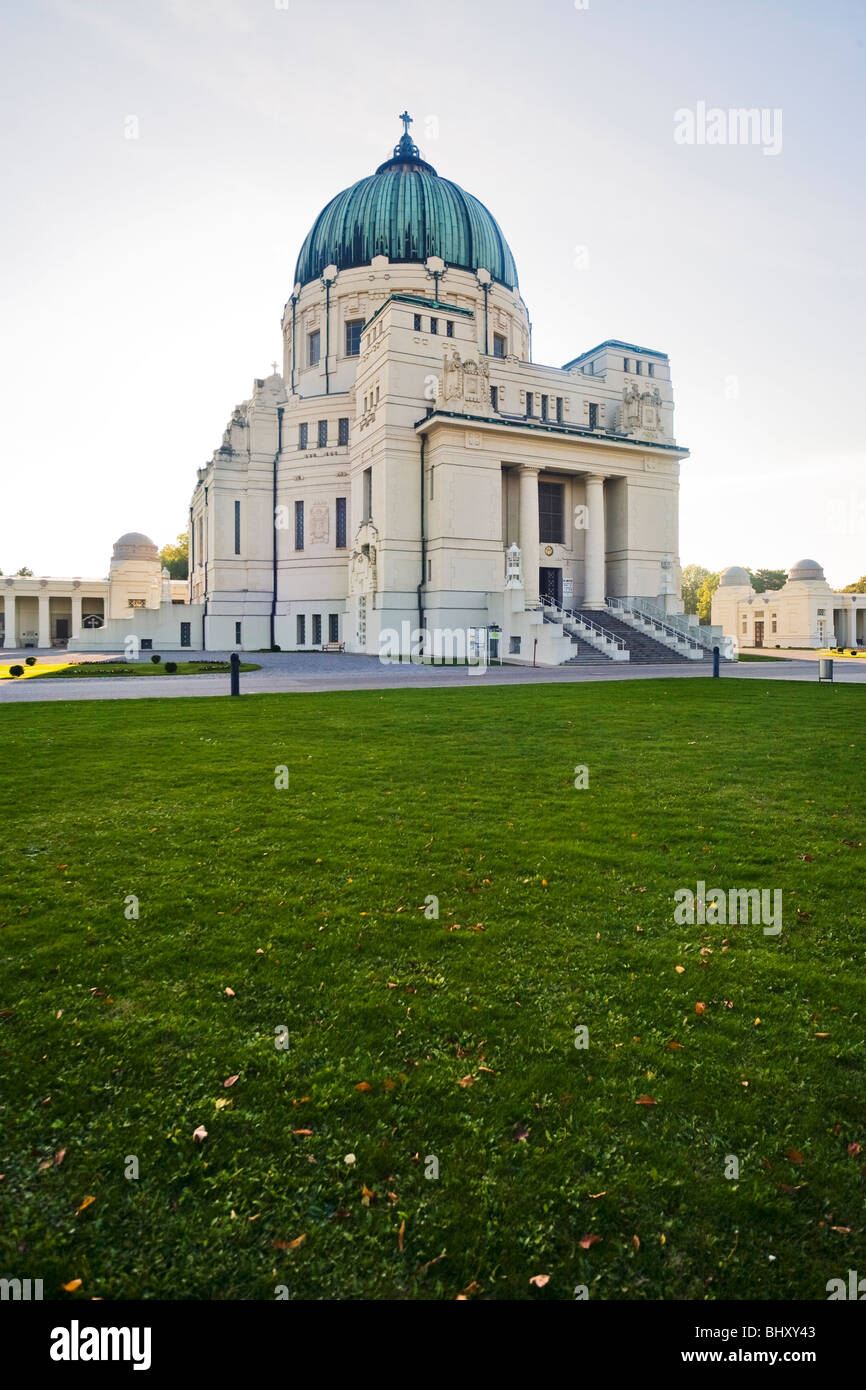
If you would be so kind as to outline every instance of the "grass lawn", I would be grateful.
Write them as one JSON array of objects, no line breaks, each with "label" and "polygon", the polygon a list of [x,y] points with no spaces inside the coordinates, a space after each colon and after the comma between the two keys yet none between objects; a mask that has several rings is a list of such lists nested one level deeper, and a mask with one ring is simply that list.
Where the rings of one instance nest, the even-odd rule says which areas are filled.
[{"label": "grass lawn", "polygon": [[742,653],[738,655],[739,662],[754,662],[777,661],[787,660],[788,658],[770,655]]},{"label": "grass lawn", "polygon": [[[109,662],[85,662],[68,666],[64,668],[31,668],[30,675],[51,678],[150,676],[171,674],[188,675],[223,673],[228,675],[230,667],[228,662],[214,661],[176,661],[177,672],[167,673],[164,662],[155,663],[146,658],[136,662],[127,663]],[[241,662],[239,668],[241,672],[261,669],[259,664]]]},{"label": "grass lawn", "polygon": [[[293,1298],[573,1298],[577,1284],[604,1299],[826,1298],[826,1281],[863,1268],[866,1174],[864,691],[853,685],[671,680],[613,683],[6,706],[0,719],[0,765],[5,771],[0,920],[0,1173],[0,1274],[45,1279],[45,1297],[271,1299],[282,1284]],[[673,924],[675,889],[712,886],[782,889],[784,930]],[[576,764],[589,766],[589,788],[574,789]],[[289,789],[275,789],[277,766],[289,767]],[[124,916],[128,894],[139,898],[139,919]],[[576,1026],[588,1028],[589,1048],[575,1047]],[[419,909],[436,895],[438,921]]]}]

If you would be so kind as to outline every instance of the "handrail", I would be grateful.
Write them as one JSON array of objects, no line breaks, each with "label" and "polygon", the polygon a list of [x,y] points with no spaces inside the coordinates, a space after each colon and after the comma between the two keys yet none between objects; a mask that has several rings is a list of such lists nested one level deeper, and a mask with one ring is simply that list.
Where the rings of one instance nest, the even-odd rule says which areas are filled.
[{"label": "handrail", "polygon": [[666,632],[670,636],[678,640],[685,640],[693,650],[705,645],[690,633],[669,623],[668,618],[675,615],[665,615],[664,619],[647,612],[633,603],[617,597],[610,597],[605,600],[607,606],[614,608],[619,608],[624,612],[631,612],[653,624],[656,629]]},{"label": "handrail", "polygon": [[[649,600],[639,599],[630,599],[629,605],[635,613],[661,623],[692,642],[710,652],[714,646],[723,644],[700,624],[690,624],[686,615],[668,613]],[[607,598],[606,604],[625,606],[626,600],[619,598]]]},{"label": "handrail", "polygon": [[614,644],[618,650],[629,651],[628,645],[624,639],[595,623],[578,610],[568,609],[556,600],[545,596],[541,598],[542,608],[550,608],[562,614],[564,619],[568,619],[577,625],[588,629],[603,639],[606,644]]}]

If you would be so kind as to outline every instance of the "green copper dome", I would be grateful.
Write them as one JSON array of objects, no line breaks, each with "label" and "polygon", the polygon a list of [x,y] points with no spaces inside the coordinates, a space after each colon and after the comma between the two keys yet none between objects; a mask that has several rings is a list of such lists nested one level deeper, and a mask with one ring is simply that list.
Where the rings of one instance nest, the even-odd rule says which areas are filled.
[{"label": "green copper dome", "polygon": [[371,175],[355,183],[332,199],[318,216],[300,251],[294,281],[302,286],[318,278],[329,264],[341,269],[368,265],[375,256],[386,255],[394,263],[422,263],[432,256],[440,256],[447,266],[472,271],[485,267],[495,280],[510,288],[517,288],[518,280],[514,258],[496,221],[481,201],[441,176],[419,154],[408,133],[409,116],[403,113],[406,130],[392,156]]}]

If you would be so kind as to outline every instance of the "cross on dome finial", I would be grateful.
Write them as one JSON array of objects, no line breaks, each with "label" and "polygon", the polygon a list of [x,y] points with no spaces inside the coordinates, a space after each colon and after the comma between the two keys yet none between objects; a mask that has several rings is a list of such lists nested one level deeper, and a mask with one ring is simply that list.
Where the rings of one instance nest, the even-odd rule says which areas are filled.
[{"label": "cross on dome finial", "polygon": [[405,109],[404,112],[397,118],[403,121],[404,127],[404,134],[408,136],[409,134],[409,126],[413,123],[413,119]]}]

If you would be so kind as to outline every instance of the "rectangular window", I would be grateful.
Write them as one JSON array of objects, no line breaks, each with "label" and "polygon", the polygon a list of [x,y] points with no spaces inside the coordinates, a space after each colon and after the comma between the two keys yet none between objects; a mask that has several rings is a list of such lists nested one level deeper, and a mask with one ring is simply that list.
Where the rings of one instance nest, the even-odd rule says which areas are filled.
[{"label": "rectangular window", "polygon": [[589,416],[589,429],[595,429],[598,427],[598,405],[595,403],[590,403],[588,412]]},{"label": "rectangular window", "polygon": [[317,445],[320,448],[326,448],[328,440],[328,424],[327,420],[318,420]]},{"label": "rectangular window", "polygon": [[239,500],[234,501],[234,553],[239,556],[241,552],[241,505]]},{"label": "rectangular window", "polygon": [[430,322],[430,332],[434,335],[438,334],[438,318],[431,317]]},{"label": "rectangular window", "polygon": [[345,548],[347,544],[347,528],[346,497],[337,497],[336,502],[336,533],[335,544],[336,548]]},{"label": "rectangular window", "polygon": [[191,626],[190,622],[181,622],[180,627],[180,646],[188,648],[191,646]]},{"label": "rectangular window", "polygon": [[635,374],[639,375],[642,374],[642,362],[636,358],[635,363]]},{"label": "rectangular window", "polygon": [[427,581],[429,584],[432,580],[432,561],[428,558],[427,565]]},{"label": "rectangular window", "polygon": [[623,368],[624,372],[628,373],[630,369],[630,359],[627,357],[623,357]]},{"label": "rectangular window", "polygon": [[510,636],[509,641],[509,654],[516,655],[520,654],[521,648],[521,640],[520,636]]},{"label": "rectangular window", "polygon": [[493,411],[498,412],[499,408],[499,388],[496,386],[491,386],[490,391],[491,407]]},{"label": "rectangular window", "polygon": [[777,632],[777,621],[774,617],[771,621],[771,629],[774,634]]},{"label": "rectangular window", "polygon": [[507,350],[507,341],[504,335],[500,334],[494,333],[493,338],[493,353],[494,357],[505,358]]},{"label": "rectangular window", "polygon": [[333,613],[328,615],[329,635],[328,642],[335,643],[339,641],[339,614]]},{"label": "rectangular window", "polygon": [[534,411],[534,400],[532,392],[526,392],[526,416],[529,418],[533,417]]},{"label": "rectangular window", "polygon": [[300,423],[298,427],[298,449],[306,450],[308,446],[308,424],[306,423]]},{"label": "rectangular window", "polygon": [[235,621],[235,644],[240,645],[242,640],[241,635],[241,631],[242,625],[241,621]]},{"label": "rectangular window", "polygon": [[541,395],[541,419],[546,422],[548,418],[548,395]]},{"label": "rectangular window", "polygon": [[415,314],[413,326],[415,331],[421,331],[422,323],[420,314]]},{"label": "rectangular window", "polygon": [[557,483],[539,482],[539,540],[543,543],[564,543],[564,486]]},{"label": "rectangular window", "polygon": [[296,645],[301,646],[305,645],[306,641],[306,620],[304,614],[298,614],[296,618]]},{"label": "rectangular window", "polygon": [[295,500],[295,550],[304,550],[304,503],[300,500]]},{"label": "rectangular window", "polygon": [[349,417],[339,417],[338,424],[338,445],[345,446],[349,444]]},{"label": "rectangular window", "polygon": [[308,365],[312,367],[318,364],[320,360],[320,330],[315,330],[308,334]]},{"label": "rectangular window", "polygon": [[142,638],[140,644],[140,650],[152,650],[152,638]]},{"label": "rectangular window", "polygon": [[319,614],[312,615],[312,645],[321,645],[322,639],[322,620]]},{"label": "rectangular window", "polygon": [[654,375],[654,363],[648,363],[647,368],[648,376],[653,377]]},{"label": "rectangular window", "polygon": [[556,397],[556,419],[557,423],[563,423],[564,401],[562,397]]},{"label": "rectangular window", "polygon": [[454,333],[454,325],[453,321],[448,320],[446,323],[446,336],[453,339]]},{"label": "rectangular window", "polygon": [[362,499],[362,521],[369,521],[372,516],[372,468],[368,468],[363,471],[362,486],[363,490]]},{"label": "rectangular window", "polygon": [[363,320],[347,320],[345,327],[345,351],[347,356],[353,356],[360,355],[361,337],[361,332],[363,325]]}]

